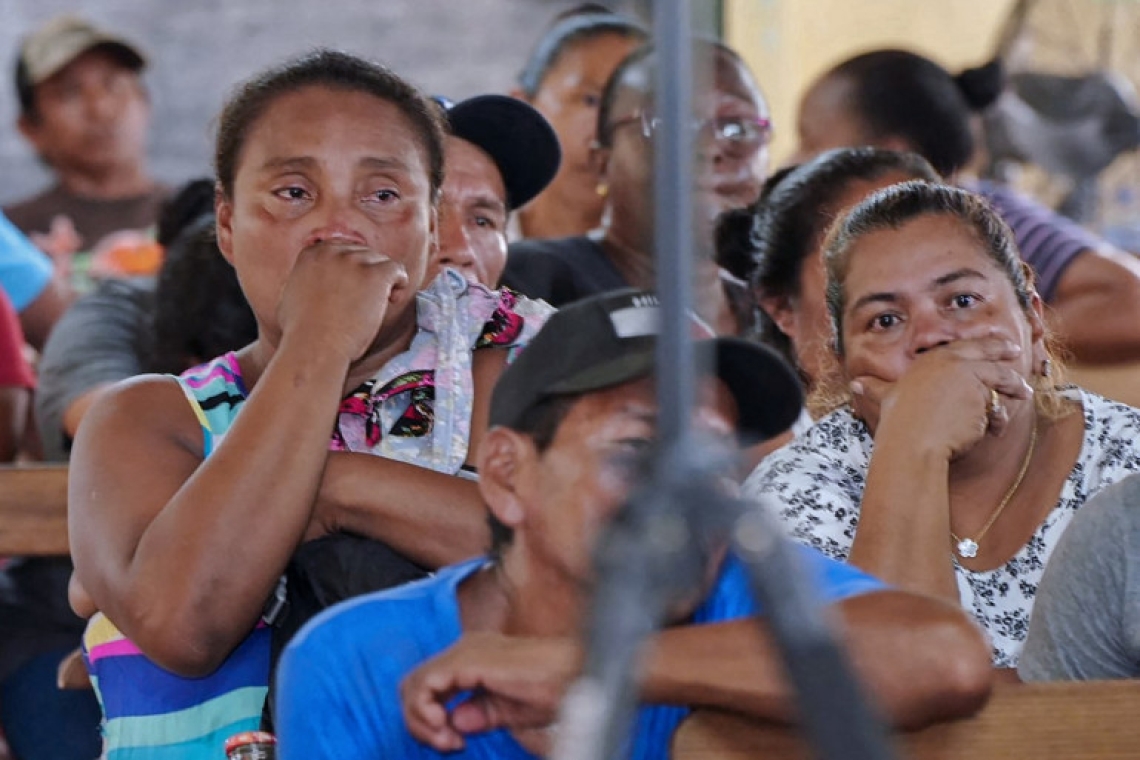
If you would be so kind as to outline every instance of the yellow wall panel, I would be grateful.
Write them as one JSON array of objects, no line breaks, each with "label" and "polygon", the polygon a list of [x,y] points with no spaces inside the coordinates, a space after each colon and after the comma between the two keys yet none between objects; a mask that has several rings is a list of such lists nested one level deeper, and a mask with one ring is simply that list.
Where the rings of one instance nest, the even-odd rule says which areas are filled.
[{"label": "yellow wall panel", "polygon": [[999,31],[1015,0],[725,0],[725,39],[749,61],[770,101],[776,130],[774,152],[777,162],[787,156],[795,144],[795,108],[807,84],[832,65],[856,53],[880,47],[905,47],[930,57],[953,71],[986,61],[992,55]]}]

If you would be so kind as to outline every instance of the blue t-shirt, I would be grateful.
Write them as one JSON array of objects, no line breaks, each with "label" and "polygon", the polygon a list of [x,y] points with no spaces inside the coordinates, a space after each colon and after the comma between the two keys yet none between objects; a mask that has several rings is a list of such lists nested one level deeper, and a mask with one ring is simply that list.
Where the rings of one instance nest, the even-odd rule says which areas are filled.
[{"label": "blue t-shirt", "polygon": [[[398,588],[369,595],[337,605],[313,619],[289,644],[278,668],[277,724],[280,760],[311,760],[349,758],[398,758],[416,760],[529,760],[533,757],[504,729],[466,737],[466,749],[459,753],[442,754],[414,740],[405,726],[399,693],[400,681],[416,667],[456,643],[462,633],[456,588],[487,561],[480,558],[444,569],[432,577]],[[693,623],[711,623],[743,618],[758,613],[743,564],[731,557],[724,564],[714,586],[693,617]],[[883,584],[851,566],[835,562],[806,547],[799,547],[808,570],[816,577],[818,590],[830,602],[884,588]],[[686,707],[651,705],[640,709],[631,758],[665,757],[675,728],[688,713]]]},{"label": "blue t-shirt", "polygon": [[41,294],[52,277],[53,265],[50,259],[32,244],[30,240],[2,214],[0,214],[0,287],[4,290],[16,311],[21,312]]}]

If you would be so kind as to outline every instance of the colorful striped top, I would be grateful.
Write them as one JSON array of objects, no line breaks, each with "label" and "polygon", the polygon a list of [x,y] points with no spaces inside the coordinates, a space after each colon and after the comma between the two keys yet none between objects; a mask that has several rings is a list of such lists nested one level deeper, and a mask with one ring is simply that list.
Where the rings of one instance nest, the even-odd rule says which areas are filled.
[{"label": "colorful striped top", "polygon": [[[93,685],[103,710],[104,757],[108,760],[215,760],[222,757],[224,741],[235,733],[258,729],[268,685],[270,654],[270,628],[260,624],[212,675],[188,679],[168,672],[150,660],[102,614],[94,616],[84,634],[83,649]],[[225,436],[247,395],[236,358],[231,352],[178,378],[203,430],[205,456],[209,456]]]},{"label": "colorful striped top", "polygon": [[[549,305],[471,284],[452,270],[446,270],[431,286],[417,295],[417,333],[409,349],[393,359],[372,378],[343,399],[330,440],[330,449],[365,452],[457,475],[467,455],[473,399],[472,352],[480,348],[497,347],[517,351],[530,340],[553,310]],[[258,728],[268,687],[271,629],[261,623],[215,672],[199,679],[182,678],[154,664],[102,614],[95,615],[87,627],[82,645],[92,682],[103,709],[105,760],[216,760],[222,757],[224,741],[234,734]],[[177,379],[197,416],[204,438],[204,456],[208,456],[220,445],[248,396],[236,355],[230,353],[185,373]]]}]

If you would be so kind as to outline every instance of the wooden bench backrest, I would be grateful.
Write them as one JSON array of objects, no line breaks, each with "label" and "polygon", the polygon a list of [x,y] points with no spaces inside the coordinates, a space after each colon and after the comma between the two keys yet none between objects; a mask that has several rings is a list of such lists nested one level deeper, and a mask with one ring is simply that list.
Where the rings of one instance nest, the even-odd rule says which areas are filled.
[{"label": "wooden bench backrest", "polygon": [[27,466],[0,466],[0,556],[66,556],[69,552],[67,525],[67,465],[31,465]]},{"label": "wooden bench backrest", "polygon": [[[1140,681],[1102,681],[1012,685],[1000,685],[985,708],[977,715],[969,719],[940,724],[899,736],[899,757],[909,760],[1052,760],[1120,760],[1140,757]],[[778,757],[782,760],[807,760],[814,757],[803,740],[791,729],[714,711],[698,711],[684,722],[674,738],[673,760],[737,760]]]},{"label": "wooden bench backrest", "polygon": [[1069,368],[1067,379],[1071,382],[1111,399],[1140,408],[1140,362],[1133,361],[1124,364],[1096,366],[1074,366]]}]

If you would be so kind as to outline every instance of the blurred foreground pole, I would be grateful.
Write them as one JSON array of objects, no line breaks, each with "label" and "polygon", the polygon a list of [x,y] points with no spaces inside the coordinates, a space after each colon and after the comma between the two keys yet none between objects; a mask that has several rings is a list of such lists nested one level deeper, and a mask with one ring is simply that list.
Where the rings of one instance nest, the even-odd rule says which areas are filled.
[{"label": "blurred foreground pole", "polygon": [[656,272],[662,323],[657,347],[659,444],[650,482],[636,494],[601,540],[597,555],[598,584],[589,622],[585,672],[566,695],[558,728],[553,760],[616,760],[627,752],[638,701],[636,674],[640,646],[663,622],[668,604],[683,590],[692,591],[709,559],[707,549],[731,537],[735,551],[749,566],[753,588],[782,652],[797,695],[800,721],[824,760],[887,760],[891,757],[885,728],[873,715],[825,621],[823,606],[801,569],[797,550],[784,540],[760,506],[723,497],[714,476],[723,469],[724,459],[715,446],[693,440],[690,424],[696,373],[690,327],[692,261],[704,255],[695,248],[712,242],[695,240],[692,194],[694,173],[693,112],[694,77],[703,90],[714,88],[714,61],[693,61],[690,0],[652,0],[653,35],[656,51],[654,172]]}]

